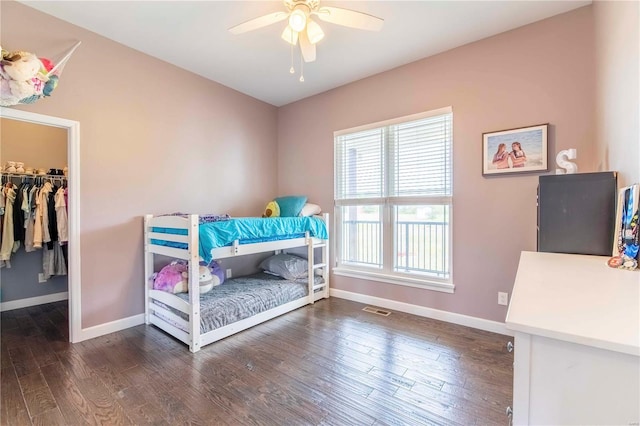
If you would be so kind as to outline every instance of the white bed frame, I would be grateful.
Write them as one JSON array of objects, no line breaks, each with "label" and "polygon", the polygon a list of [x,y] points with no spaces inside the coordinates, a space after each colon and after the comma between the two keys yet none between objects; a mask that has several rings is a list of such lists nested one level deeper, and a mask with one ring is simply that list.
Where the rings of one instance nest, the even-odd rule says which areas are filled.
[{"label": "white bed frame", "polygon": [[[212,249],[212,257],[217,260],[225,258],[272,251],[277,252],[287,249],[306,246],[308,254],[308,295],[301,298],[253,316],[205,333],[200,333],[199,262],[199,235],[198,231],[199,217],[194,214],[187,217],[146,215],[144,219],[145,275],[145,322],[156,326],[188,345],[191,352],[197,352],[204,346],[283,314],[329,296],[329,241],[311,237],[308,232],[301,238],[241,245],[237,240],[230,246]],[[154,258],[156,254],[189,261],[188,267],[189,279],[189,303],[170,293],[153,289]],[[152,232],[153,227],[166,228],[186,229],[187,235],[178,235]],[[183,243],[187,244],[187,249],[182,249],[153,244],[152,239]],[[186,314],[190,320],[185,320],[171,311],[152,302],[155,300]],[[322,284],[314,284],[315,269],[321,270]],[[321,248],[321,263],[315,263],[315,248]],[[174,323],[180,324],[188,333],[173,325],[154,313],[160,314]],[[329,214],[323,214],[322,218],[329,228]]]}]

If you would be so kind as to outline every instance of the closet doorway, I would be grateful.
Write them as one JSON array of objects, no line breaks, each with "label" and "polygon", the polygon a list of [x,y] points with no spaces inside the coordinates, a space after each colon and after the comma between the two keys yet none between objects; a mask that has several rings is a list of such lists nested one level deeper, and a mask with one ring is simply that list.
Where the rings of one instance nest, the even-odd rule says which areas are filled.
[{"label": "closet doorway", "polygon": [[5,120],[16,120],[21,122],[54,127],[66,130],[67,136],[67,157],[68,171],[67,175],[68,187],[68,232],[69,236],[68,251],[68,301],[69,323],[69,340],[74,343],[82,340],[81,312],[80,227],[80,141],[79,122],[56,117],[0,107],[0,119]]}]

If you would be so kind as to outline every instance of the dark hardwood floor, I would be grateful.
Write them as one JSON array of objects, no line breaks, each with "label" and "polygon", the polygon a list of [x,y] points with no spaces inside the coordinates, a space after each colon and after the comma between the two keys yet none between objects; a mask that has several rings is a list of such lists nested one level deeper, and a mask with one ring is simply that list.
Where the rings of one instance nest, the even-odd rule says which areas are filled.
[{"label": "dark hardwood floor", "polygon": [[157,424],[162,425],[194,424],[209,425],[431,425],[506,425],[505,407],[511,404],[512,357],[505,348],[508,337],[396,312],[384,317],[362,311],[363,304],[332,298],[298,310],[208,346],[193,355],[185,345],[152,326],[143,325],[73,345],[68,343],[66,301],[1,313],[1,425]]}]

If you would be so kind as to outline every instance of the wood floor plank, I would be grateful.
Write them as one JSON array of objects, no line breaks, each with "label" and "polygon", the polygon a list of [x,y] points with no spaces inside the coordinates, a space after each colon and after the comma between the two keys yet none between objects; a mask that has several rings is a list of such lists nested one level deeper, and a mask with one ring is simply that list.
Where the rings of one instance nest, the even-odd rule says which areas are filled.
[{"label": "wood floor plank", "polygon": [[64,418],[67,420],[68,424],[81,424],[92,425],[97,424],[93,411],[90,406],[73,380],[72,376],[62,363],[46,365],[41,368],[44,377]]},{"label": "wood floor plank", "polygon": [[220,412],[230,420],[230,424],[252,425],[256,426],[265,424],[267,418],[260,412],[250,405],[243,403],[227,390],[228,383],[222,386],[215,386],[205,391],[205,395],[219,407]]},{"label": "wood floor plank", "polygon": [[9,349],[9,355],[11,359],[17,376],[19,377],[33,373],[38,371],[39,367],[33,356],[29,347],[25,345],[21,346],[15,347]]},{"label": "wood floor plank", "polygon": [[153,399],[155,406],[159,407],[162,411],[165,419],[169,424],[193,424],[202,425],[207,424],[205,419],[198,417],[191,408],[186,405],[180,398],[176,396],[175,391],[171,388],[172,380],[161,383],[156,382],[146,391],[149,392],[149,397]]},{"label": "wood floor plank", "polygon": [[47,384],[40,370],[31,373],[20,377],[18,379],[22,392],[25,393],[45,387],[47,387]]},{"label": "wood floor plank", "polygon": [[42,335],[34,336],[28,340],[28,345],[32,353],[35,360],[39,367],[58,362],[54,348],[49,341]]},{"label": "wood floor plank", "polygon": [[63,353],[57,352],[56,356],[59,361],[68,372],[78,379],[87,379],[91,377],[91,368],[86,363],[78,351],[80,347],[77,343],[72,349]]},{"label": "wood floor plank", "polygon": [[35,426],[68,426],[67,420],[63,416],[61,412],[58,408],[56,408],[44,412],[33,417],[32,420],[32,424]]},{"label": "wood floor plank", "polygon": [[132,420],[135,425],[145,425],[164,426],[168,426],[171,424],[160,415],[160,411],[157,406],[150,404],[146,404],[132,409],[127,411],[128,416]]},{"label": "wood floor plank", "polygon": [[266,424],[276,424],[284,418],[295,419],[301,424],[308,424],[310,423],[300,421],[297,414],[292,407],[283,406],[259,389],[252,383],[247,383],[239,379],[225,386],[224,390],[234,398],[250,406],[252,411],[255,413],[254,417],[263,418]]},{"label": "wood floor plank", "polygon": [[30,416],[33,417],[38,415],[48,410],[56,409],[57,405],[53,396],[49,388],[45,387],[22,393]]},{"label": "wood floor plank", "polygon": [[221,415],[221,410],[216,401],[210,399],[208,394],[203,392],[199,389],[195,389],[188,385],[182,386],[176,383],[176,387],[173,388],[174,392],[182,402],[194,412],[194,414],[204,421],[209,424],[224,425],[230,424]]},{"label": "wood floor plank", "polygon": [[30,424],[30,419],[25,402],[23,398],[18,380],[13,367],[3,368],[0,372],[0,400],[1,412],[0,417],[9,424],[18,424],[26,422],[22,424]]},{"label": "wood floor plank", "polygon": [[379,391],[375,390],[366,398],[383,406],[387,409],[394,412],[398,416],[412,421],[417,424],[434,425],[465,425],[465,423],[449,419],[443,417],[441,412],[435,412],[438,410],[430,409],[423,404],[418,404],[404,401],[394,396],[391,396]]},{"label": "wood floor plank", "polygon": [[88,403],[98,424],[107,425],[128,425],[133,422],[128,418],[119,402],[114,398],[110,394],[104,385],[99,379],[97,375],[93,374],[90,378],[78,380],[76,382],[77,386],[81,393]]}]

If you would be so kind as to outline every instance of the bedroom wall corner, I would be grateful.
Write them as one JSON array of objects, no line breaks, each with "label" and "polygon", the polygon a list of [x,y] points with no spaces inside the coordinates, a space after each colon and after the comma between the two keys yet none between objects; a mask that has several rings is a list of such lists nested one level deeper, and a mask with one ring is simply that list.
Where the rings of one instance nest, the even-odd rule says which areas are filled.
[{"label": "bedroom wall corner", "polygon": [[596,75],[596,138],[599,160],[598,169],[619,171],[618,181],[620,186],[640,182],[640,3],[636,1],[598,1],[593,2],[595,29],[595,41],[597,62]]}]

